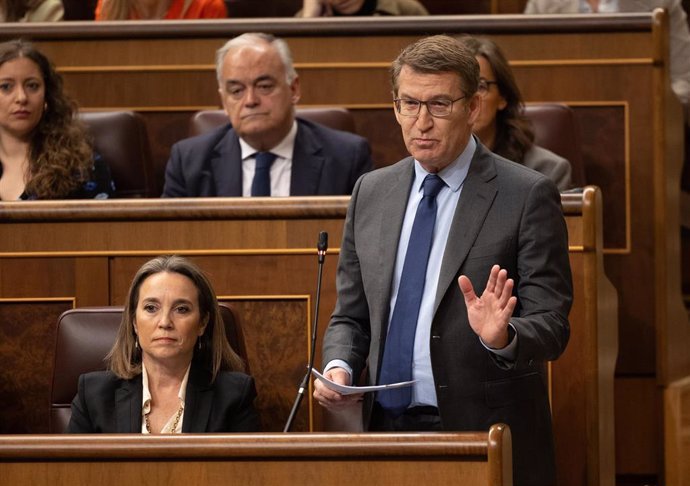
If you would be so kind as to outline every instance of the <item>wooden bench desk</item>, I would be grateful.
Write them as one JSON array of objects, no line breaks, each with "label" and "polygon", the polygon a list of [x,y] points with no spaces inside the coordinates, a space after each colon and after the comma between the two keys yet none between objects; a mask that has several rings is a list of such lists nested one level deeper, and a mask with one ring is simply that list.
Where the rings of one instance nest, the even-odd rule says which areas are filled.
[{"label": "wooden bench desk", "polygon": [[0,476],[4,484],[19,486],[79,486],[83,485],[120,486],[124,484],[159,486],[185,486],[227,484],[262,486],[298,486],[316,484],[327,486],[371,485],[384,486],[416,486],[427,484],[490,486],[512,486],[511,438],[509,428],[496,424],[485,433],[425,434],[334,434],[312,433],[268,434],[143,436],[139,435],[0,436]]}]

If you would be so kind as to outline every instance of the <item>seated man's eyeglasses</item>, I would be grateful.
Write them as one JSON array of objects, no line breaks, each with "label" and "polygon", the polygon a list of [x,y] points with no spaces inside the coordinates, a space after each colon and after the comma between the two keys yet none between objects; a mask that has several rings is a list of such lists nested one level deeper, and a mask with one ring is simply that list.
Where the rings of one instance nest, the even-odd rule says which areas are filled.
[{"label": "seated man's eyeglasses", "polygon": [[464,95],[454,100],[440,98],[424,101],[406,98],[398,98],[393,100],[397,111],[400,115],[409,117],[418,116],[421,110],[422,105],[425,105],[429,114],[435,117],[444,117],[449,116],[452,112],[453,104],[467,97]]}]

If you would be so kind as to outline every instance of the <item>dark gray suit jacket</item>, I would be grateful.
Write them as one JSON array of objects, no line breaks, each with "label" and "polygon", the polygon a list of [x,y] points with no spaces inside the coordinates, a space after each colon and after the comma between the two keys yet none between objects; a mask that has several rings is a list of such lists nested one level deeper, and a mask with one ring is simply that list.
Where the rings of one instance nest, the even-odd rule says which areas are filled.
[{"label": "dark gray suit jacket", "polygon": [[[210,384],[210,374],[193,363],[187,384],[182,432],[251,432],[260,430],[259,419],[253,405],[256,393],[253,379],[245,374],[236,372],[219,372],[214,382]],[[129,380],[124,380],[107,371],[99,371],[81,375],[79,379],[78,392],[71,405],[72,415],[67,429],[67,433],[140,433],[142,426],[142,406],[143,388],[141,375]]]},{"label": "dark gray suit jacket", "polygon": [[[373,168],[368,142],[358,135],[329,128],[309,121],[299,119],[293,154],[290,191],[291,196],[330,195],[350,195],[358,177]],[[215,196],[242,197],[242,169],[241,150],[238,136],[229,124],[209,133],[183,140],[173,145],[170,158],[167,164],[163,197],[211,197]]]},{"label": "dark gray suit jacket", "polygon": [[[434,380],[443,428],[450,431],[487,430],[493,423],[504,422],[512,428],[515,485],[553,485],[555,472],[552,431],[546,381],[546,361],[556,359],[563,351],[569,339],[568,315],[572,301],[572,286],[569,262],[567,234],[558,192],[553,182],[537,172],[499,157],[478,144],[454,215],[442,262],[429,343]],[[324,364],[339,358],[351,365],[356,377],[368,366],[368,380],[372,385],[377,379],[388,322],[390,296],[398,242],[414,171],[412,157],[391,166],[365,174],[355,186],[346,220],[337,275],[338,300],[324,339]],[[500,264],[514,280],[518,303],[512,319],[519,335],[515,362],[505,363],[485,348],[469,325],[465,303],[456,280],[462,273],[470,278],[479,296],[483,290],[493,264]],[[373,397],[368,394],[365,400],[364,419],[367,428]]]}]

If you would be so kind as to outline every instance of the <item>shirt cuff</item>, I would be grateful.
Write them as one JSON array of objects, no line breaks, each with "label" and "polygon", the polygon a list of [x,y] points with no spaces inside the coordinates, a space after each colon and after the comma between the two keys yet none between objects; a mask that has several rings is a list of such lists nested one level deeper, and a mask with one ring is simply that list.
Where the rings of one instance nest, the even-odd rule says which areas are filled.
[{"label": "shirt cuff", "polygon": [[351,367],[344,361],[339,359],[336,359],[329,362],[323,370],[325,374],[330,369],[338,367],[344,369],[349,374],[350,380],[350,386],[352,383],[352,379],[353,371]]},{"label": "shirt cuff", "polygon": [[508,330],[509,336],[509,343],[504,347],[500,349],[491,348],[487,345],[480,339],[481,344],[488,350],[498,356],[508,361],[515,361],[517,353],[517,348],[518,336],[517,331],[514,325],[510,321]]}]

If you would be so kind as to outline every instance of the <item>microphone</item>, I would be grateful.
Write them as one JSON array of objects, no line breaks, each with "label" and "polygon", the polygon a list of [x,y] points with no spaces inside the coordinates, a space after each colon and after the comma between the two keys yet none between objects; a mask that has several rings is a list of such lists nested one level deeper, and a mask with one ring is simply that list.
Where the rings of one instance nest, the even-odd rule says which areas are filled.
[{"label": "microphone", "polygon": [[317,246],[318,266],[315,304],[310,351],[310,356],[307,371],[300,385],[291,411],[283,430],[283,432],[289,432],[302,400],[306,389],[307,389],[314,363],[317,334],[317,328],[320,300],[321,287],[323,267],[328,246],[328,233],[325,231],[320,231]]},{"label": "microphone", "polygon": [[319,237],[317,245],[318,263],[323,265],[328,245],[328,233],[324,231],[319,232]]}]

